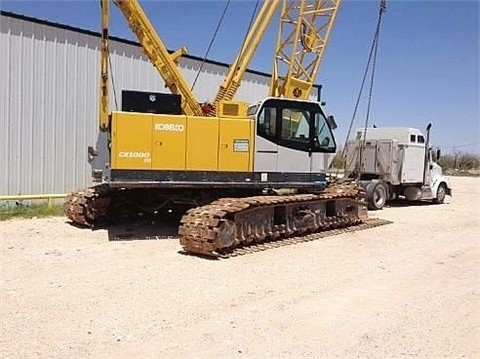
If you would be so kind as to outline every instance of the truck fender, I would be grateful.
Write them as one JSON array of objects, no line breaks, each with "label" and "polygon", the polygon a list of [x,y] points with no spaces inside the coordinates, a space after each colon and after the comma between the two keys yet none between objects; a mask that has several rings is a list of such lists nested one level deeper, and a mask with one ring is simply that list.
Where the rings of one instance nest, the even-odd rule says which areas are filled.
[{"label": "truck fender", "polygon": [[432,184],[432,193],[433,193],[435,197],[436,192],[437,193],[439,186],[443,184],[445,186],[446,194],[450,196],[452,196],[452,189],[450,184],[447,178],[443,176],[438,176],[434,177]]}]

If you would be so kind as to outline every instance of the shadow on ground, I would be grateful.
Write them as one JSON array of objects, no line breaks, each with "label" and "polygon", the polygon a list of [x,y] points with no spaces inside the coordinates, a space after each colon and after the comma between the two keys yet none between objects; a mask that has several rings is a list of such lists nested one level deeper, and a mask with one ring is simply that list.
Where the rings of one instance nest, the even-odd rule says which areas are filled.
[{"label": "shadow on ground", "polygon": [[147,221],[143,220],[142,221],[138,221],[112,225],[107,226],[102,229],[107,229],[109,241],[119,241],[142,240],[157,240],[178,238],[178,221],[156,220]]},{"label": "shadow on ground", "polygon": [[398,200],[389,201],[385,206],[385,207],[396,208],[410,207],[421,206],[433,206],[437,205],[430,201],[408,201],[404,199],[396,199]]},{"label": "shadow on ground", "polygon": [[119,222],[107,224],[96,225],[93,227],[84,226],[71,221],[67,221],[68,224],[77,228],[84,229],[90,229],[94,231],[99,230],[106,230],[108,234],[108,241],[152,240],[173,239],[178,237],[178,227],[179,221],[173,220],[158,219],[154,220],[142,220]]}]

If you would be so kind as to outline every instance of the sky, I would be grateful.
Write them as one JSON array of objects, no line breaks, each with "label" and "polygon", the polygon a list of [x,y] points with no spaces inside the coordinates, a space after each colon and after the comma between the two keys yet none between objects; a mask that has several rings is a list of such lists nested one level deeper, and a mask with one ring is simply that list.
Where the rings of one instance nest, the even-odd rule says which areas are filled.
[{"label": "sky", "polygon": [[[373,94],[369,120],[369,125],[425,128],[431,121],[433,143],[445,153],[464,152],[480,154],[480,95],[479,88],[480,76],[479,1],[459,1],[425,0],[421,1],[389,0],[382,21]],[[336,131],[338,144],[343,144],[359,92],[378,17],[378,1],[343,0],[316,80],[322,87],[322,96],[327,114],[333,114],[339,127]],[[213,36],[214,30],[227,3],[223,0],[210,1],[200,0],[191,1],[143,0],[141,4],[169,50],[187,46],[190,55],[203,57]],[[99,2],[95,0],[69,1],[43,1],[1,1],[0,8],[4,10],[99,32],[100,24]],[[252,0],[233,0],[229,4],[218,34],[208,56],[211,59],[231,64],[239,50],[256,3]],[[250,65],[251,69],[271,73],[272,63],[278,22],[274,21],[270,26]],[[120,12],[113,5],[110,35],[136,40],[127,26]],[[365,121],[368,90],[364,92],[353,127],[361,128]]]}]

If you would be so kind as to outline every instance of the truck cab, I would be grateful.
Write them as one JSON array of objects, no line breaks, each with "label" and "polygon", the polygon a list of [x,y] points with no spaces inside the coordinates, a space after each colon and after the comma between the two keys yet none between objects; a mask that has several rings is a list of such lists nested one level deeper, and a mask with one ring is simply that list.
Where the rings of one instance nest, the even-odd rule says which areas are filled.
[{"label": "truck cab", "polygon": [[434,162],[432,150],[430,143],[430,124],[425,135],[418,129],[403,127],[381,127],[362,129],[357,129],[355,139],[347,142],[346,153],[346,170],[349,177],[357,178],[366,190],[370,209],[381,209],[386,201],[402,197],[410,201],[431,201],[437,203],[443,203],[446,194],[451,196],[451,187],[447,178],[443,175],[441,167]]}]

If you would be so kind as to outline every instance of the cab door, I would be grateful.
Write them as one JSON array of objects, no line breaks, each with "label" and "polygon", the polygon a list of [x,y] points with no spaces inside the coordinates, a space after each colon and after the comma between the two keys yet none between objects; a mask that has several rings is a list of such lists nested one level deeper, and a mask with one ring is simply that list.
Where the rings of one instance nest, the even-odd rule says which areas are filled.
[{"label": "cab door", "polygon": [[277,114],[276,116],[277,111],[276,107],[264,107],[258,115],[256,125],[256,133],[254,161],[254,172],[277,172],[278,146],[276,142]]},{"label": "cab door", "polygon": [[312,173],[312,153],[308,150],[311,146],[310,133],[310,112],[302,109],[288,108],[282,108],[279,121],[279,135],[277,163],[277,172],[304,173]]}]

